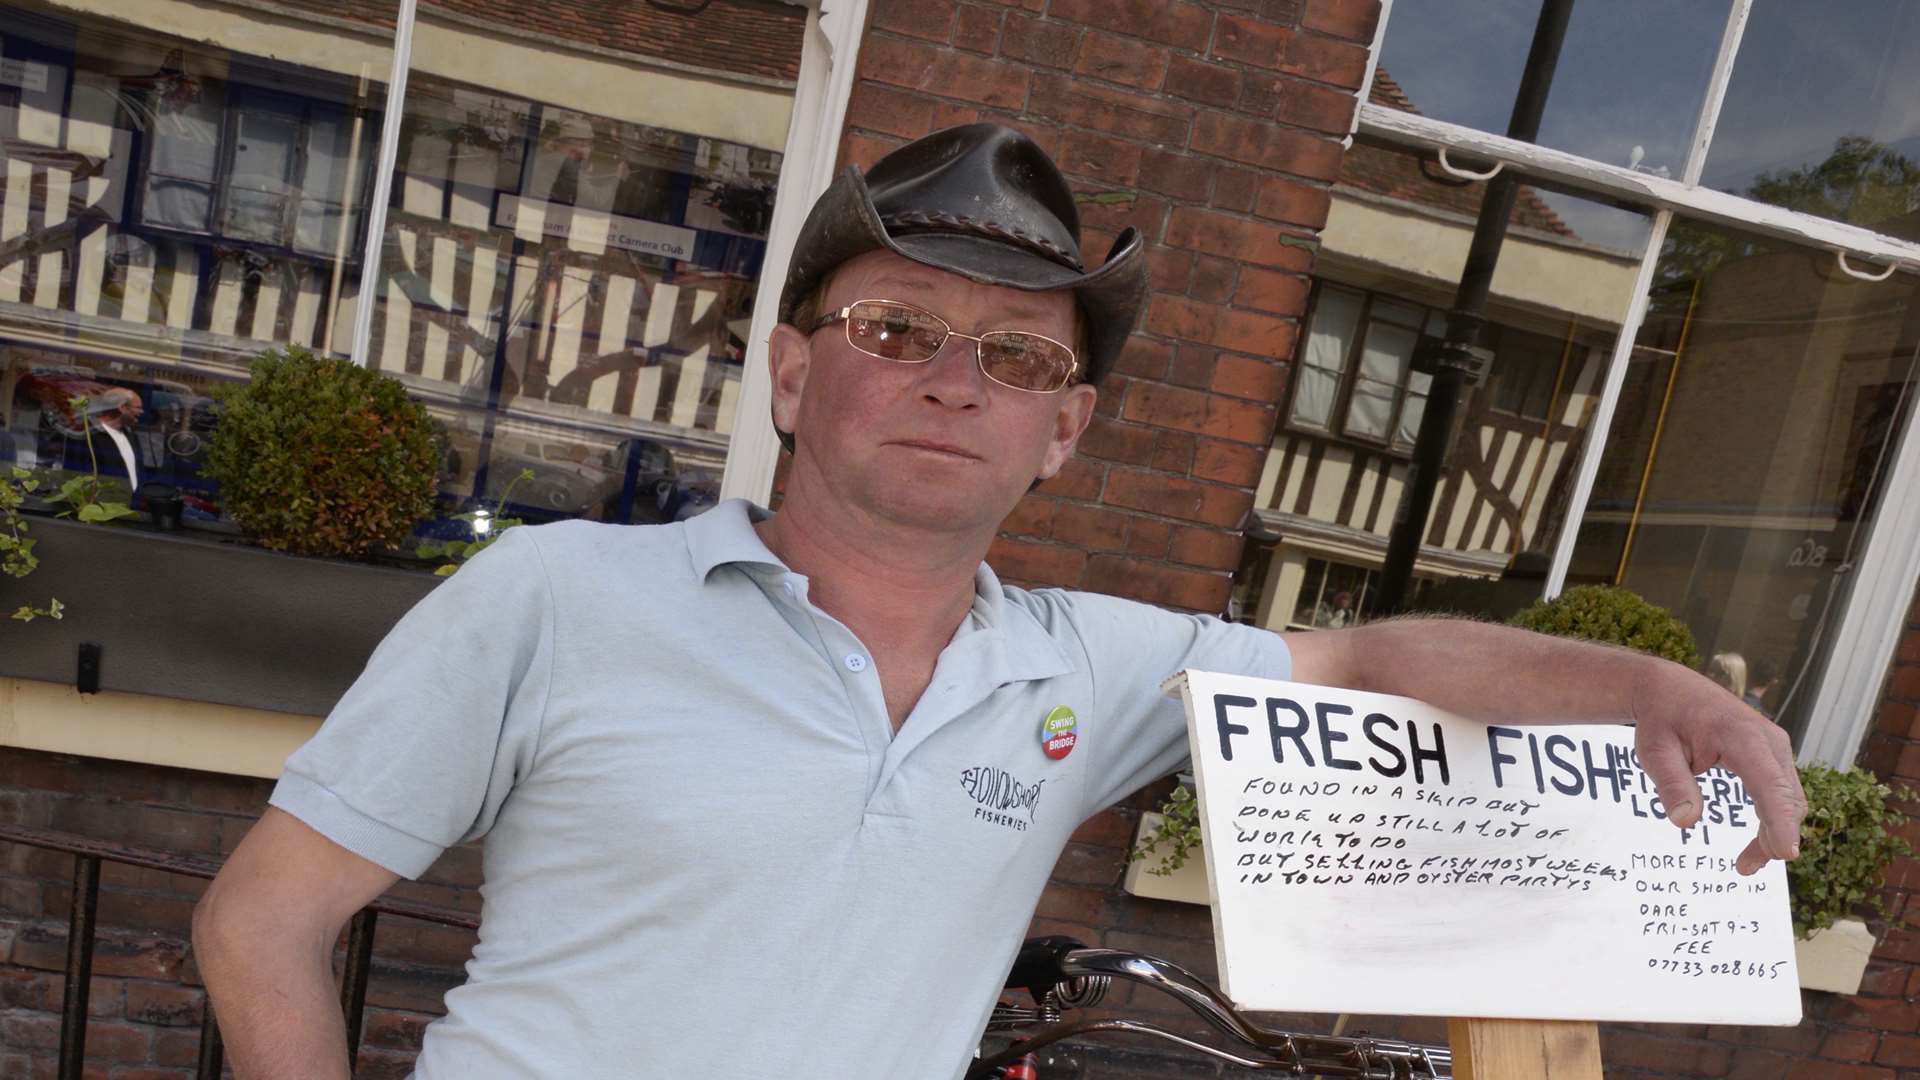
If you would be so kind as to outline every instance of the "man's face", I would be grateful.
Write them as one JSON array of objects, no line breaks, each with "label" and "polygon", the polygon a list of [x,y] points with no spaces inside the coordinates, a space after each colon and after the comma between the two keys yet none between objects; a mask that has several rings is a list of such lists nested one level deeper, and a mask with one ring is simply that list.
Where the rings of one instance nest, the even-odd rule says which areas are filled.
[{"label": "man's face", "polygon": [[[951,335],[931,361],[914,365],[864,355],[849,344],[841,323],[808,335],[804,328],[780,327],[772,341],[775,422],[798,440],[792,493],[818,488],[841,506],[905,524],[956,531],[997,526],[1035,479],[1053,476],[1064,464],[1091,416],[1096,391],[1083,383],[1050,393],[1024,392],[994,382],[981,373],[973,341]],[[978,284],[881,250],[852,259],[833,272],[819,307],[826,314],[859,300],[894,299],[940,316],[957,333],[975,335],[994,330],[1028,330],[1066,343],[1075,341],[1076,311],[1069,292],[1040,293]]]}]

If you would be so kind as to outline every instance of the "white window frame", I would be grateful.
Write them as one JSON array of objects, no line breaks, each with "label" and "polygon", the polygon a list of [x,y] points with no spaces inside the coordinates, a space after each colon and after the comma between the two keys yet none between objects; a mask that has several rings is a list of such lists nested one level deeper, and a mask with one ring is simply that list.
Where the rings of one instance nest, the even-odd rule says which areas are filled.
[{"label": "white window frame", "polygon": [[[1402,148],[1480,158],[1567,190],[1600,194],[1651,211],[1652,226],[1585,445],[1544,594],[1554,598],[1562,589],[1648,300],[1648,292],[1663,241],[1675,215],[1833,252],[1845,272],[1862,278],[1861,268],[1920,274],[1920,244],[1703,187],[1699,185],[1753,0],[1735,0],[1727,20],[1685,168],[1679,180],[1656,176],[1440,120],[1371,104],[1370,89],[1392,11],[1391,0],[1383,5],[1353,124],[1353,133]],[[1852,763],[1870,725],[1920,577],[1920,498],[1898,498],[1895,493],[1920,491],[1920,408],[1911,408],[1863,546],[1851,571],[1853,578],[1817,683],[1798,760],[1846,767]]]}]

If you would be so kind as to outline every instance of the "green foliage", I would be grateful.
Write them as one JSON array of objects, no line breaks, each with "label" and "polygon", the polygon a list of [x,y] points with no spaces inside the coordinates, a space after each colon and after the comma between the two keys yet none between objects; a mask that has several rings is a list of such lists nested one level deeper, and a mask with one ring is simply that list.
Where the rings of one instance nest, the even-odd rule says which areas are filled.
[{"label": "green foliage", "polygon": [[1185,865],[1191,855],[1201,844],[1198,803],[1192,788],[1182,783],[1176,787],[1159,809],[1163,819],[1154,830],[1141,837],[1130,855],[1130,862],[1147,859],[1164,846],[1165,850],[1158,863],[1146,872],[1160,876],[1171,875]]},{"label": "green foliage", "polygon": [[[416,554],[423,558],[447,558],[453,561],[435,569],[436,576],[450,576],[468,560],[495,542],[509,529],[524,523],[523,519],[501,516],[501,510],[506,505],[515,486],[534,477],[533,470],[523,468],[507,486],[491,511],[484,509],[456,515],[455,520],[465,521],[474,526],[478,538],[471,541],[454,540],[421,544],[416,547]],[[479,524],[484,521],[486,525],[484,531]]]},{"label": "green foliage", "polygon": [[204,471],[220,484],[224,507],[265,547],[305,554],[361,555],[376,544],[398,544],[433,510],[441,452],[440,441],[425,407],[409,398],[398,380],[343,360],[317,357],[303,348],[289,347],[284,353],[268,350],[252,363],[250,382],[216,388],[222,414],[208,445]]},{"label": "green foliage", "polygon": [[1672,660],[1691,668],[1697,667],[1700,659],[1693,636],[1687,626],[1664,609],[1652,604],[1627,589],[1608,586],[1579,586],[1568,589],[1554,600],[1539,602],[1511,616],[1509,624],[1542,633],[1613,644]]},{"label": "green foliage", "polygon": [[[30,529],[19,510],[25,499],[36,490],[37,482],[29,469],[13,464],[0,478],[0,572],[17,579],[26,577],[38,567],[38,559],[34,552],[36,541],[30,535]],[[44,607],[24,603],[10,617],[22,621],[30,621],[37,617],[62,618],[63,604],[57,599],[53,599]]]},{"label": "green foliage", "polygon": [[97,456],[92,443],[91,426],[87,411],[88,399],[84,394],[68,398],[68,403],[83,424],[91,467],[89,474],[72,477],[60,484],[56,492],[48,496],[48,501],[57,504],[64,503],[68,507],[56,516],[71,516],[85,522],[102,523],[135,513],[127,503],[116,498],[111,500],[103,499],[103,494],[111,492],[117,495],[119,487],[99,477]]},{"label": "green foliage", "polygon": [[[1837,770],[1821,765],[1801,766],[1800,778],[1810,806],[1801,828],[1801,855],[1786,864],[1794,931],[1803,938],[1866,905],[1884,918],[1889,914],[1884,897],[1875,891],[1885,867],[1897,858],[1913,856],[1912,846],[1890,830],[1906,822],[1906,815],[1887,805],[1895,790],[1862,769]],[[1912,800],[1916,793],[1903,786],[1899,791],[1900,798]]]}]

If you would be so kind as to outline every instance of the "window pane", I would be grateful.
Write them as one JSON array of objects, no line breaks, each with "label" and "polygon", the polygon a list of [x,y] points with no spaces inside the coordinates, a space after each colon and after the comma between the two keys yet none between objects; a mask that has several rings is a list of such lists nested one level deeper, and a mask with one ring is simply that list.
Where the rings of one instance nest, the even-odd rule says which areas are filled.
[{"label": "window pane", "polygon": [[1323,428],[1327,425],[1338,383],[1337,377],[1317,367],[1303,366],[1296,373],[1296,385],[1292,412],[1293,420],[1297,423]]},{"label": "window pane", "polygon": [[[1505,338],[1541,342],[1541,390],[1521,389],[1517,404],[1535,417],[1493,407],[1493,383],[1462,394],[1444,453],[1437,494],[1422,535],[1420,604],[1499,618],[1539,597],[1620,323],[1627,312],[1639,264],[1638,250],[1616,242],[1646,236],[1644,216],[1561,196],[1522,187],[1491,283],[1483,343],[1499,352]],[[1326,409],[1352,395],[1330,430],[1296,423],[1278,431],[1255,497],[1261,528],[1276,538],[1274,558],[1291,565],[1337,541],[1350,565],[1380,566],[1407,483],[1408,457],[1426,407],[1430,378],[1410,369],[1417,334],[1442,329],[1436,310],[1451,305],[1462,272],[1485,186],[1435,182],[1417,156],[1361,143],[1347,153],[1332,190],[1334,209],[1315,262],[1318,296],[1357,295],[1390,319],[1370,319],[1364,358],[1343,370],[1344,386],[1306,360],[1293,371],[1295,418],[1306,408]],[[1299,575],[1272,571],[1273,610],[1296,613],[1301,604]],[[1567,368],[1553,392],[1563,353]]]},{"label": "window pane", "polygon": [[250,106],[237,111],[231,182],[238,186],[272,192],[285,190],[291,178],[295,147],[298,140],[299,118]]},{"label": "window pane", "polygon": [[228,191],[223,211],[221,232],[227,236],[270,244],[282,243],[287,203],[284,197],[255,191],[235,186]]},{"label": "window pane", "polygon": [[1798,737],[1814,694],[1820,647],[1847,605],[1849,570],[1885,488],[1885,471],[1911,400],[1919,330],[1908,316],[1916,286],[1909,274],[1876,285],[1834,276],[1828,253],[1677,221],[1663,251],[1641,341],[1663,345],[1636,349],[1577,546],[1570,582],[1619,583],[1672,610],[1692,628],[1703,657],[1737,652],[1760,678],[1746,689]]},{"label": "window pane", "polygon": [[806,19],[804,8],[773,4],[721,4],[669,14],[645,3],[596,5],[579,19],[558,19],[528,7],[525,26],[578,45],[587,66],[565,80],[552,77],[555,41],[510,50],[519,62],[498,63],[499,44],[482,32],[416,38],[380,262],[370,363],[400,378],[448,422],[459,464],[442,489],[448,504],[466,510],[510,495],[516,511],[533,520],[575,515],[625,521],[671,520],[709,504],[730,441]]},{"label": "window pane", "polygon": [[1311,328],[1303,355],[1303,362],[1336,374],[1345,369],[1356,329],[1363,298],[1360,294],[1336,288],[1324,288],[1318,293],[1311,319]]},{"label": "window pane", "polygon": [[224,84],[210,80],[195,80],[183,74],[177,74],[163,80],[151,97],[152,124],[151,171],[156,174],[205,181],[213,181],[219,160],[224,111]]},{"label": "window pane", "polygon": [[1838,5],[1811,5],[1778,0],[1757,0],[1745,31],[1702,180],[1708,186],[1827,218],[1890,231],[1920,205],[1920,111],[1915,108],[1911,75],[1920,63],[1920,6],[1905,0],[1864,0]]},{"label": "window pane", "polygon": [[212,202],[210,185],[149,176],[144,198],[143,217],[150,224],[193,231],[205,231],[208,227],[208,217]]},{"label": "window pane", "polygon": [[[1674,176],[1681,174],[1731,5],[1725,0],[1677,4],[1661,0],[1615,0],[1574,5],[1536,142],[1612,164]],[[1425,0],[1393,6],[1372,98],[1373,102],[1500,134],[1506,133],[1541,5],[1538,0],[1491,4],[1481,0]]]}]

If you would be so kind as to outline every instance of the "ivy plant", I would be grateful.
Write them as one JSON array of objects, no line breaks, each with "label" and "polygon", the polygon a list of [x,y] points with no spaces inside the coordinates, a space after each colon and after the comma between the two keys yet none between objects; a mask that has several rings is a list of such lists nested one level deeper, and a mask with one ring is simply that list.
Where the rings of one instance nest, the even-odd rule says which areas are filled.
[{"label": "ivy plant", "polygon": [[1130,861],[1142,861],[1160,853],[1159,861],[1148,868],[1146,872],[1159,876],[1169,876],[1182,868],[1201,843],[1198,802],[1190,785],[1183,783],[1176,787],[1159,809],[1162,819],[1153,830],[1141,836],[1130,855]]},{"label": "ivy plant", "polygon": [[534,476],[532,469],[522,468],[508,485],[490,511],[485,508],[453,516],[455,520],[466,521],[472,528],[476,538],[470,541],[452,540],[419,544],[415,550],[420,558],[445,558],[453,560],[434,569],[437,576],[450,576],[474,556],[495,542],[509,529],[525,522],[520,518],[501,516],[513,490],[520,482],[533,480]]},{"label": "ivy plant", "polygon": [[[19,509],[28,497],[37,490],[37,480],[29,469],[11,464],[4,475],[0,475],[0,573],[18,579],[26,577],[38,567],[38,559],[34,552],[36,541],[30,534],[30,529]],[[16,620],[31,621],[36,617],[62,618],[63,605],[56,597],[43,606],[29,603],[21,605],[10,617]]]},{"label": "ivy plant", "polygon": [[1865,907],[1884,918],[1890,914],[1884,897],[1877,890],[1886,867],[1896,859],[1915,854],[1908,842],[1892,830],[1908,821],[1904,813],[1888,805],[1891,799],[1913,800],[1916,794],[1910,787],[1890,788],[1867,771],[1856,768],[1843,771],[1817,764],[1800,767],[1800,779],[1810,805],[1801,830],[1801,854],[1786,865],[1794,931],[1802,939]]}]

